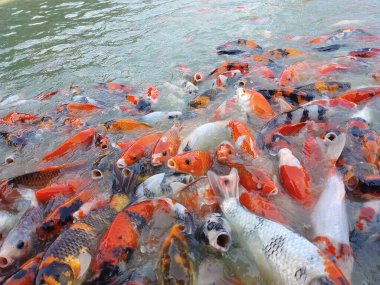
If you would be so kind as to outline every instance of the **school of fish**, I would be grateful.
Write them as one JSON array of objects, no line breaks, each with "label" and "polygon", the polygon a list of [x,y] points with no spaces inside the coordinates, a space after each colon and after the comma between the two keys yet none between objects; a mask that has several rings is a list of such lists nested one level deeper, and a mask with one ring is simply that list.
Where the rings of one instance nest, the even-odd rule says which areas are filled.
[{"label": "school of fish", "polygon": [[[231,40],[215,48],[220,60],[212,71],[193,71],[183,64],[177,67],[183,81],[135,88],[118,82],[108,82],[88,87],[72,84],[67,89],[43,92],[32,99],[21,100],[16,94],[0,102],[0,141],[3,161],[0,169],[0,284],[47,284],[51,285],[102,284],[140,285],[145,284],[230,284],[343,285],[354,284],[353,277],[359,266],[356,249],[367,245],[379,254],[380,235],[377,228],[380,206],[380,135],[372,125],[377,122],[370,110],[380,99],[380,69],[371,68],[380,64],[380,37],[358,28],[346,28],[313,38],[301,49],[290,48],[265,49],[251,39]],[[373,82],[371,86],[351,86],[351,82],[331,80],[334,75],[361,72],[365,69]],[[42,104],[43,112],[36,114],[18,111],[28,104]],[[34,147],[44,140],[52,141],[45,149]],[[319,60],[317,54],[332,54],[329,60]],[[368,278],[380,278],[376,272]],[[178,108],[167,109],[169,104]]]}]

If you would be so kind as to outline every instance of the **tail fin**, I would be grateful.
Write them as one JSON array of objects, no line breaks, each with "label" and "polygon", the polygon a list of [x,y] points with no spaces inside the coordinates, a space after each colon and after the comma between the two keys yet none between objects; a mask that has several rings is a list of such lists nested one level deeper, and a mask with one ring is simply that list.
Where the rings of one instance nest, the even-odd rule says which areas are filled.
[{"label": "tail fin", "polygon": [[211,171],[208,171],[207,175],[211,186],[215,191],[220,193],[221,197],[223,197],[223,200],[229,198],[234,198],[239,199],[239,178],[237,170],[233,167],[228,175],[224,176],[219,176],[215,173]]}]

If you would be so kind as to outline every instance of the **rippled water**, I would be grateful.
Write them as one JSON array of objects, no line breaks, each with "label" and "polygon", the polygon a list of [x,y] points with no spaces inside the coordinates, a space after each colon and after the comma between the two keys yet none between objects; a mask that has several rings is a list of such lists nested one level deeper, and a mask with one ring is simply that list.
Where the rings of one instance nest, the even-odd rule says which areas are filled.
[{"label": "rippled water", "polygon": [[[360,27],[371,33],[380,35],[380,0],[357,1],[339,0],[334,1],[314,0],[208,1],[190,1],[186,0],[170,1],[76,1],[0,0],[0,101],[9,96],[18,95],[22,98],[31,98],[44,91],[66,89],[72,82],[84,87],[107,81],[118,81],[139,88],[152,84],[160,86],[165,82],[175,82],[182,75],[175,69],[179,65],[187,65],[194,71],[208,72],[225,59],[215,54],[215,47],[225,42],[239,38],[253,38],[266,49],[285,47],[306,47],[305,41],[289,41],[286,36],[316,36],[329,33],[342,27]],[[376,284],[376,279],[379,275],[379,261],[371,253],[373,243],[361,246],[360,240],[355,246],[358,256],[353,284]],[[352,82],[353,87],[373,84],[366,70],[360,73],[333,78]],[[32,165],[47,151],[42,147],[38,149],[27,149],[20,160]],[[234,249],[230,258],[232,263],[239,261],[245,271],[254,270],[246,259],[238,254],[240,249]],[[44,134],[44,138],[37,138],[35,142],[50,149],[55,147],[56,134]],[[51,108],[58,103],[57,102],[21,107],[34,113]],[[1,174],[1,177],[9,177],[16,173],[14,168]],[[179,108],[176,103],[170,102],[166,107]],[[102,122],[111,118],[112,113],[106,118],[101,118]],[[108,104],[109,98],[101,98]],[[1,116],[9,111],[1,110]],[[23,172],[18,166],[16,171]],[[369,44],[375,46],[379,42]]]},{"label": "rippled water", "polygon": [[172,79],[174,68],[179,64],[185,64],[195,69],[209,70],[218,60],[214,52],[214,47],[228,40],[236,38],[253,38],[267,49],[298,44],[281,41],[282,35],[319,35],[339,28],[339,21],[349,20],[354,21],[347,26],[358,26],[367,28],[372,33],[379,29],[380,2],[378,0],[352,1],[341,0],[335,1],[278,0],[260,1],[190,1],[186,0],[172,1],[157,0],[153,1],[22,1],[0,1],[0,98],[16,94],[29,97],[49,89],[65,88],[72,82],[83,85],[113,80],[117,80],[134,85]]}]

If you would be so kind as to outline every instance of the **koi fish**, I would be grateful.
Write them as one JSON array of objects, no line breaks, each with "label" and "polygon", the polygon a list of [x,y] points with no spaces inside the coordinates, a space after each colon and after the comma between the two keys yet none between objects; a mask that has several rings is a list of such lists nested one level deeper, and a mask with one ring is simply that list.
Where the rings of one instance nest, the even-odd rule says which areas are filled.
[{"label": "koi fish", "polygon": [[277,208],[268,198],[261,195],[257,192],[252,191],[250,192],[243,190],[240,194],[239,200],[241,205],[251,212],[259,216],[278,223],[283,224],[287,224],[287,220],[283,215]]},{"label": "koi fish", "polygon": [[195,279],[193,266],[194,267],[192,259],[189,253],[189,247],[187,243],[186,239],[183,233],[182,234],[183,226],[181,225],[174,225],[164,240],[162,245],[161,250],[158,267],[158,279],[161,284],[170,284],[168,283],[190,285],[195,284],[194,279]]},{"label": "koi fish", "polygon": [[208,152],[201,150],[194,150],[178,154],[167,161],[167,165],[169,168],[175,171],[191,174],[198,177],[203,175],[211,168],[212,164],[212,158]]},{"label": "koi fish", "polygon": [[302,54],[302,52],[296,49],[292,48],[280,48],[278,49],[267,51],[264,52],[263,55],[269,57],[273,59],[284,58],[288,58],[296,56]]},{"label": "koi fish", "polygon": [[90,265],[94,256],[99,238],[107,229],[117,214],[128,204],[129,200],[125,195],[118,194],[113,196],[109,204],[101,208],[91,212],[88,216],[72,225],[66,230],[60,234],[56,240],[50,245],[44,255],[40,264],[35,282],[36,285],[49,284],[74,284],[79,283],[84,279],[90,268]]},{"label": "koi fish", "polygon": [[251,133],[247,125],[246,126],[243,122],[236,120],[232,120],[228,123],[228,127],[230,130],[231,138],[237,148],[242,151],[248,154],[253,158],[257,157],[259,155],[259,151],[255,143],[255,139],[253,135]]},{"label": "koi fish", "polygon": [[12,112],[1,118],[1,122],[5,123],[6,124],[15,124],[19,123],[23,124],[27,123],[31,123],[37,120],[37,116],[33,115],[34,114],[20,113],[16,112]]},{"label": "koi fish", "polygon": [[67,200],[54,209],[38,226],[36,230],[39,240],[46,241],[55,237],[59,235],[63,231],[65,226],[73,223],[74,219],[74,215],[84,204],[88,202],[96,196],[96,190],[92,189],[87,189],[80,192]]},{"label": "koi fish", "polygon": [[80,115],[84,116],[101,110],[101,108],[95,105],[86,103],[71,102],[66,104],[56,107],[56,110],[60,112],[66,113],[73,116],[74,115]]},{"label": "koi fish", "polygon": [[180,120],[182,117],[182,112],[178,111],[163,112],[159,111],[155,111],[155,112],[150,113],[141,117],[140,119],[148,124],[153,125],[164,122],[171,122],[174,120]]},{"label": "koi fish", "polygon": [[189,226],[190,218],[189,214],[183,206],[168,198],[165,199],[153,199],[141,201],[126,208],[117,215],[107,231],[101,239],[97,248],[92,269],[95,274],[95,280],[102,282],[110,281],[110,277],[118,273],[122,268],[122,264],[127,262],[133,251],[137,249],[139,236],[144,226],[148,225],[157,211],[164,211],[169,213],[173,216]]},{"label": "koi fish", "polygon": [[54,96],[58,94],[61,94],[65,92],[64,90],[56,90],[58,91],[43,92],[36,96],[36,99],[41,101],[49,99]]},{"label": "koi fish", "polygon": [[225,72],[235,70],[239,70],[243,75],[247,73],[249,69],[248,63],[242,62],[227,62],[212,70],[209,75],[210,76],[214,75],[217,76]]},{"label": "koi fish", "polygon": [[174,125],[161,136],[154,148],[152,152],[152,157],[151,162],[153,166],[160,165],[166,163],[168,159],[169,159],[176,154],[179,148],[181,140],[180,137],[180,131],[183,127],[179,125]]},{"label": "koi fish", "polygon": [[229,135],[229,131],[227,126],[228,122],[226,121],[218,121],[204,124],[194,129],[181,143],[178,153],[181,153],[187,151],[194,150],[198,150],[211,151],[222,141],[228,139]]},{"label": "koi fish", "polygon": [[138,186],[135,191],[135,196],[138,200],[144,198],[163,197],[169,195],[175,195],[182,190],[188,185],[194,181],[194,177],[188,174],[168,173],[160,173],[150,177]]},{"label": "koi fish", "polygon": [[144,157],[150,156],[155,146],[161,137],[163,132],[155,132],[157,133],[150,134],[137,139],[132,146],[122,153],[121,157],[117,160],[117,167],[122,168],[129,166],[137,162]]},{"label": "koi fish", "polygon": [[53,151],[45,155],[41,160],[41,162],[48,162],[55,159],[59,158],[67,154],[68,153],[81,148],[86,150],[94,141],[96,133],[96,129],[94,128],[90,128],[85,130],[84,130],[77,133],[67,139]]},{"label": "koi fish", "polygon": [[335,169],[335,163],[343,149],[346,140],[344,133],[337,135],[336,133],[330,132],[324,137],[325,154],[330,163],[330,172],[327,178],[326,186],[314,208],[311,216],[314,232],[314,242],[320,249],[336,258],[338,266],[345,275],[347,279],[350,279],[353,265],[353,258],[350,247],[348,222],[345,201],[345,188],[342,177]]},{"label": "koi fish", "polygon": [[213,213],[206,216],[203,223],[198,227],[195,233],[196,239],[220,252],[227,252],[232,244],[231,227],[229,223],[221,214],[217,213]]},{"label": "koi fish", "polygon": [[133,92],[133,88],[129,86],[120,83],[114,82],[109,82],[107,83],[103,83],[98,85],[96,88],[100,90],[104,89],[111,93],[129,93]]},{"label": "koi fish", "polygon": [[211,88],[213,89],[223,87],[225,87],[233,84],[242,77],[242,72],[241,74],[240,70],[232,70],[223,73],[217,76],[215,80],[213,82]]},{"label": "koi fish", "polygon": [[374,97],[380,96],[380,88],[374,87],[367,87],[369,88],[364,88],[360,89],[350,90],[340,94],[335,98],[344,99],[350,101],[354,103],[359,104],[369,100],[370,99]]},{"label": "koi fish", "polygon": [[[264,96],[267,100],[272,100],[270,101],[275,102],[279,99],[277,98],[282,98],[286,99],[292,103],[294,104],[301,105],[311,101],[314,100],[315,96],[314,94],[304,91],[303,90],[286,88],[286,89],[282,88],[280,89],[272,89],[260,90],[256,91],[258,92]],[[272,110],[273,114],[275,113]]]},{"label": "koi fish", "polygon": [[0,249],[0,268],[6,268],[10,266],[17,260],[22,260],[30,254],[34,247],[36,242],[35,231],[38,224],[42,221],[43,217],[42,208],[38,207],[31,207],[23,214],[18,222],[8,234],[3,243]]},{"label": "koi fish", "polygon": [[219,177],[214,173],[209,170],[208,175],[212,187],[222,195],[221,206],[222,211],[231,224],[234,230],[240,234],[241,244],[254,259],[264,277],[269,279],[276,283],[291,284],[308,284],[314,282],[337,284],[350,284],[343,274],[335,264],[314,245],[298,234],[277,223],[258,216],[248,211],[241,206],[239,202],[239,180],[236,169],[232,169],[229,175]]},{"label": "koi fish", "polygon": [[229,99],[228,99],[225,101],[217,108],[215,110],[212,117],[215,119],[220,120],[225,120],[232,112],[235,108],[237,102],[237,98],[233,97]]},{"label": "koi fish", "polygon": [[37,273],[38,267],[42,259],[42,257],[43,253],[40,253],[36,256],[31,258],[19,267],[19,269],[14,273],[6,279],[4,283],[1,284],[5,285],[22,285],[33,284]]},{"label": "koi fish", "polygon": [[262,119],[267,120],[272,118],[275,114],[269,103],[262,94],[254,90],[247,89],[243,88],[238,88],[236,92],[238,99],[238,104],[242,107],[245,112],[250,115],[254,115]]},{"label": "koi fish", "polygon": [[112,131],[116,132],[123,131],[127,132],[132,130],[145,129],[152,128],[147,123],[141,122],[136,121],[124,118],[125,119],[119,119],[108,121],[104,123],[99,125],[99,127],[107,130],[108,131]]},{"label": "koi fish", "polygon": [[71,180],[64,183],[54,183],[50,185],[43,188],[41,188],[35,191],[36,199],[41,203],[45,203],[47,202],[54,197],[58,195],[62,195],[64,196],[69,195],[69,196],[74,194],[80,187],[84,185],[85,182],[88,182],[85,180]]},{"label": "koi fish", "polygon": [[341,91],[343,92],[348,90],[351,89],[351,84],[348,82],[328,81],[319,81],[306,85],[298,87],[295,89],[310,92],[315,92],[319,94],[323,94],[326,93],[329,95],[337,91]]},{"label": "koi fish", "polygon": [[287,192],[291,197],[305,205],[309,206],[311,202],[310,181],[309,175],[304,167],[299,160],[295,157],[290,149],[286,148],[281,148],[278,153],[279,161],[279,173],[281,182]]},{"label": "koi fish", "polygon": [[380,49],[378,48],[365,48],[358,50],[349,52],[349,55],[356,57],[364,58],[368,58],[376,56],[380,53]]}]

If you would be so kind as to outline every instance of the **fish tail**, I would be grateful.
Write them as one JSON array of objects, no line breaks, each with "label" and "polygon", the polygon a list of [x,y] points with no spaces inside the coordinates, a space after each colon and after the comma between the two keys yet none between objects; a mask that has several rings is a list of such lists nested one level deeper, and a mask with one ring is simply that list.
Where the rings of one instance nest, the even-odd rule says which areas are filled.
[{"label": "fish tail", "polygon": [[239,178],[237,170],[233,167],[228,175],[224,176],[219,176],[215,173],[211,171],[208,171],[207,175],[209,179],[211,187],[217,192],[219,192],[223,198],[223,199],[234,198],[239,199]]}]

